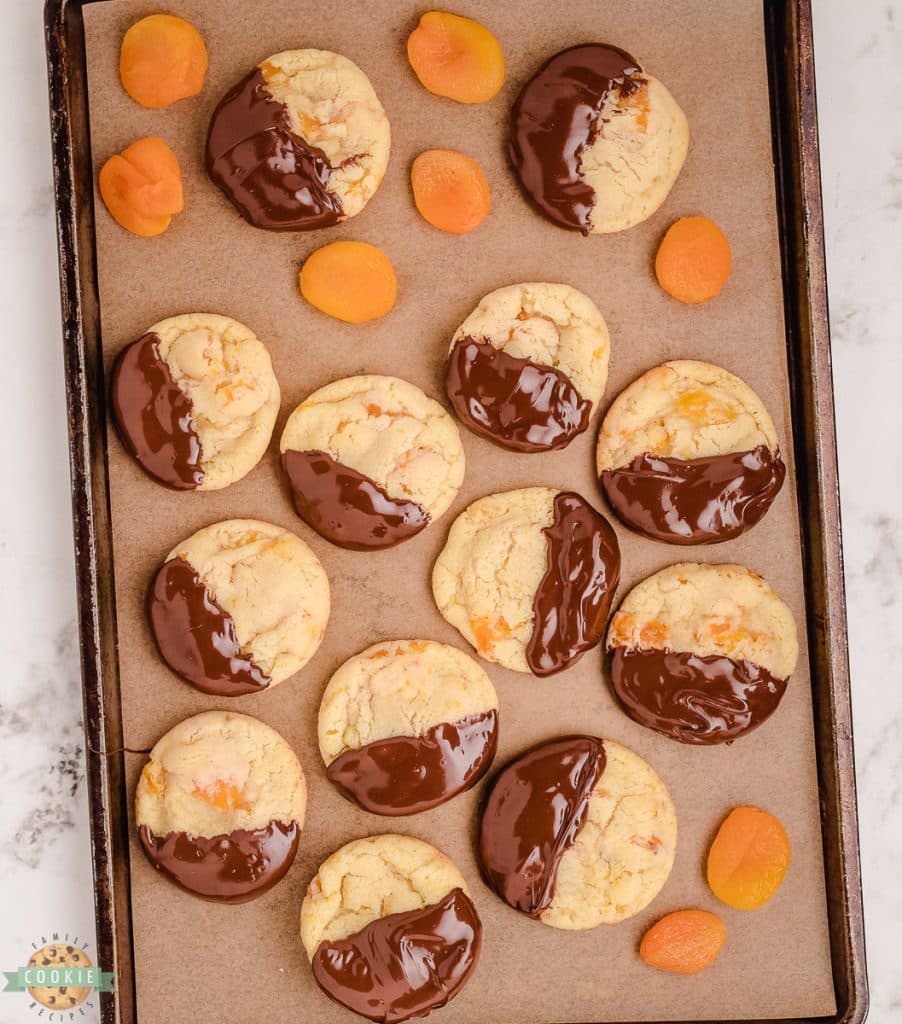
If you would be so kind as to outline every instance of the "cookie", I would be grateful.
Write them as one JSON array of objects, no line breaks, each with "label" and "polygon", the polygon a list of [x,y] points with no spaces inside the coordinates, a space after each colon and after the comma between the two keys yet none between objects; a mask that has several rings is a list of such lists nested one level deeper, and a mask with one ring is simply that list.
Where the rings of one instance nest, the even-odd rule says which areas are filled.
[{"label": "cookie", "polygon": [[280,391],[266,347],[245,325],[222,315],[190,313],[162,320],[120,352],[113,367],[111,393],[114,419],[126,448],[148,474],[167,487],[178,490],[218,490],[238,481],[258,464],[269,443],[280,405]]},{"label": "cookie", "polygon": [[[43,968],[49,970],[71,968],[89,968],[94,966],[84,950],[71,944],[55,942],[44,946],[31,955],[27,966],[31,968]],[[68,985],[64,984],[45,986],[31,986],[27,988],[29,995],[38,1003],[52,1011],[61,1012],[71,1010],[83,1003],[91,991],[90,987]]]},{"label": "cookie", "polygon": [[559,52],[550,59],[523,88],[513,106],[510,121],[509,155],[526,194],[549,221],[563,228],[588,234],[617,232],[636,225],[653,214],[665,200],[679,175],[688,150],[689,132],[686,117],[664,84],[645,72],[631,55],[607,44],[584,44]]},{"label": "cookie", "polygon": [[563,448],[587,428],[594,408],[604,393],[611,344],[604,319],[589,297],[565,284],[523,283],[498,289],[486,295],[453,335],[445,381],[446,391],[459,418],[474,431],[506,449],[521,452],[537,452]]},{"label": "cookie", "polygon": [[310,395],[289,417],[281,438],[282,466],[288,478],[297,515],[325,538],[342,547],[360,550],[390,547],[413,536],[444,513],[457,494],[464,477],[464,450],[455,424],[444,408],[407,381],[385,376],[360,376],[334,381]]},{"label": "cookie", "polygon": [[251,716],[211,710],[192,717],[175,726],[154,745],[137,785],[135,812],[141,846],[154,868],[188,892],[211,901],[240,903],[259,897],[283,878],[294,860],[306,811],[306,784],[299,761],[281,734]]},{"label": "cookie", "polygon": [[498,732],[498,699],[489,677],[474,660],[453,647],[424,639],[380,642],[345,662],[329,680],[319,710],[318,727],[319,745],[329,778],[346,797],[372,813],[397,816],[427,810],[472,787],[487,770],[496,752]]},{"label": "cookie", "polygon": [[608,522],[577,493],[535,487],[489,495],[473,503],[456,519],[433,569],[432,590],[441,613],[484,658],[516,671],[548,676],[565,669],[601,640],[620,570],[620,554],[616,537]]},{"label": "cookie", "polygon": [[654,539],[682,545],[714,543],[733,539],[760,521],[782,487],[786,472],[772,419],[756,394],[740,378],[712,364],[688,360],[671,361],[649,371],[625,389],[612,404],[602,424],[597,447],[597,466],[603,490],[616,514],[629,528]]},{"label": "cookie", "polygon": [[425,1015],[454,998],[472,974],[481,950],[482,926],[464,879],[450,859],[430,844],[408,836],[388,834],[357,840],[340,848],[324,861],[308,887],[300,915],[301,938],[319,987],[332,999],[361,1016],[377,1022],[398,1022]]},{"label": "cookie", "polygon": [[209,176],[251,225],[270,230],[310,230],[334,225],[358,214],[377,190],[385,173],[390,149],[390,126],[385,112],[367,76],[356,64],[340,54],[316,49],[282,51],[261,62],[225,95],[213,112],[206,141],[205,162]]},{"label": "cookie", "polygon": [[656,573],[633,588],[611,620],[605,647],[612,654],[611,678],[614,691],[626,713],[638,723],[678,741],[691,744],[727,743],[757,727],[776,710],[800,654],[795,623],[790,609],[764,580],[743,566],[678,563]]},{"label": "cookie", "polygon": [[668,879],[674,860],[677,835],[676,812],[663,782],[643,759],[617,743],[590,736],[572,736],[551,740],[523,754],[502,770],[492,782],[479,826],[478,852],[485,880],[508,905],[548,925],[561,929],[584,930],[603,924],[613,924],[637,914],[653,900]]},{"label": "cookie", "polygon": [[257,520],[228,520],[203,528],[173,549],[157,572],[151,586],[148,605],[153,634],[162,657],[176,673],[199,690],[219,696],[235,696],[255,692],[278,683],[297,673],[321,645],[330,613],[330,593],[327,575],[315,554],[300,538],[278,526]]}]

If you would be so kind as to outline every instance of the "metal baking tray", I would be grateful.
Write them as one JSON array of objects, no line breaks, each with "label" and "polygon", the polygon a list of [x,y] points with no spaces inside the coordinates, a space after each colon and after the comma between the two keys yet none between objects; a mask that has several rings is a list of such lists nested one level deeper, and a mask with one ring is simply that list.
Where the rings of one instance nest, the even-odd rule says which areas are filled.
[{"label": "metal baking tray", "polygon": [[[868,1009],[835,435],[814,77],[811,0],[764,0],[769,70],[773,148],[780,226],[785,317],[807,600],[807,628],[812,662],[816,741],[833,976],[838,1010],[831,1021],[855,1024],[864,1020]],[[103,1024],[137,1021],[132,926],[129,895],[129,860],[123,742],[118,673],[105,424],[106,415],[95,258],[93,197],[82,8],[93,0],[46,0],[45,21],[58,236],[86,743],[99,963],[116,974],[116,991],[99,995]]]}]

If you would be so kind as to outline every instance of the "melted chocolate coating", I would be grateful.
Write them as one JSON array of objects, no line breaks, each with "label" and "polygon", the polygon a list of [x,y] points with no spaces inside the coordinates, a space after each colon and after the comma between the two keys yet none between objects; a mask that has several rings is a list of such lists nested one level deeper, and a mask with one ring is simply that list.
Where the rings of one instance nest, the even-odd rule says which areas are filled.
[{"label": "melted chocolate coating", "polygon": [[564,491],[554,498],[554,523],[543,530],[548,540],[548,567],[534,598],[534,627],[526,653],[528,666],[536,676],[547,676],[567,668],[585,652],[600,642],[620,573],[620,553],[616,536],[607,521],[578,494]]},{"label": "melted chocolate coating", "polygon": [[211,837],[194,836],[185,832],[174,832],[165,837],[157,836],[145,825],[139,826],[140,842],[150,862],[173,882],[195,895],[216,902],[243,903],[262,895],[284,877],[295,857],[299,840],[299,829],[296,821],[288,824],[272,820],[266,827],[251,831],[237,829],[228,834]]},{"label": "melted chocolate coating", "polygon": [[642,454],[627,466],[604,471],[601,477],[602,487],[613,509],[627,526],[653,539],[684,545],[722,542],[736,537],[760,521],[783,485],[786,469],[780,455],[764,445],[750,451],[686,460]]},{"label": "melted chocolate coating", "polygon": [[201,465],[201,447],[193,426],[191,400],[176,384],[166,363],[160,356],[158,335],[148,333],[126,347],[118,356],[113,367],[111,393],[114,418],[124,444],[148,474],[171,489],[184,490],[197,488],[203,482],[204,474]]},{"label": "melted chocolate coating", "polygon": [[336,942],[322,941],[313,958],[312,965],[314,976],[321,989],[335,1001],[369,1020],[391,1024],[427,1014],[432,1010],[445,1005],[467,981],[477,962],[481,948],[482,926],[472,901],[457,887],[439,902],[421,909],[393,914],[377,919],[346,939]]},{"label": "melted chocolate coating", "polygon": [[149,595],[148,606],[154,637],[163,660],[181,677],[203,692],[220,696],[236,696],[259,691],[270,684],[270,679],[252,660],[241,652],[233,618],[215,600],[191,565],[183,559],[173,558],[163,564],[154,578]]},{"label": "melted chocolate coating", "polygon": [[208,174],[250,224],[269,230],[310,230],[334,225],[343,218],[341,200],[325,189],[333,168],[322,151],[308,143],[293,131],[287,108],[269,94],[261,69],[256,68],[225,95],[213,112],[206,142],[205,161]]},{"label": "melted chocolate coating", "polygon": [[757,727],[773,713],[785,692],[787,681],[776,678],[765,669],[747,661],[737,661],[725,656],[699,656],[688,653],[653,649],[636,651],[617,646],[613,652],[611,671],[613,688],[627,714],[638,723],[679,742],[698,745],[712,745],[731,741]]},{"label": "melted chocolate coating", "polygon": [[497,775],[485,804],[479,828],[478,851],[483,873],[489,884],[510,907],[537,918],[552,902],[558,866],[563,855],[573,844],[586,818],[590,796],[605,767],[606,758],[602,740],[589,736],[570,736],[545,743],[523,754]]},{"label": "melted chocolate coating", "polygon": [[417,534],[429,524],[429,513],[417,503],[392,498],[373,480],[351,468],[339,463],[326,453],[319,451],[300,452],[289,449],[282,454],[282,465],[290,482],[294,504],[298,515],[318,533],[336,545],[355,550],[365,550],[391,547]]},{"label": "melted chocolate coating", "polygon": [[358,749],[344,752],[327,767],[327,776],[346,797],[372,813],[395,816],[417,813],[439,805],[472,786],[482,777],[494,757],[497,746],[497,710],[467,717],[454,723],[434,726],[420,737],[398,736],[369,743]]},{"label": "melted chocolate coating", "polygon": [[562,448],[588,427],[591,403],[583,399],[568,377],[559,370],[507,354],[489,343],[466,337],[454,343],[448,362],[445,381],[447,394],[460,419],[478,434],[509,450],[530,453]]},{"label": "melted chocolate coating", "polygon": [[605,44],[584,44],[562,51],[552,57],[523,88],[513,106],[510,121],[509,155],[526,193],[544,215],[558,226],[588,235],[591,229],[590,215],[596,200],[595,191],[581,178],[580,155],[600,131],[599,116],[606,97],[615,87],[624,95],[639,88],[645,79],[634,77],[642,73],[638,62],[626,52]]}]

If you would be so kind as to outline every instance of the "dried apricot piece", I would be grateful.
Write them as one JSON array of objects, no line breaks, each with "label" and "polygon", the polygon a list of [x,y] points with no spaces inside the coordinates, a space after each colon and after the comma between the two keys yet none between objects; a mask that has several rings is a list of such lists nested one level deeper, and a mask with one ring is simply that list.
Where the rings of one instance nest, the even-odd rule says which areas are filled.
[{"label": "dried apricot piece", "polygon": [[731,273],[732,261],[729,241],[719,227],[707,217],[694,216],[679,219],[670,226],[659,246],[655,262],[655,272],[661,287],[674,298],[685,303],[703,303],[719,294]]},{"label": "dried apricot piece", "polygon": [[410,63],[421,84],[432,93],[468,104],[484,102],[496,95],[504,82],[504,58],[499,42],[489,29],[474,20],[445,12],[431,11],[421,16],[418,26],[408,38],[407,51]]},{"label": "dried apricot piece", "polygon": [[183,194],[180,168],[177,157],[162,139],[150,137],[139,140],[119,154],[111,156],[102,167],[99,176],[99,188],[104,202],[113,218],[125,229],[139,236],[148,237],[160,234],[170,225],[172,215],[183,209]]},{"label": "dried apricot piece", "polygon": [[178,100],[196,95],[202,90],[208,63],[207,49],[197,29],[182,18],[167,14],[154,14],[141,19],[132,25],[126,32],[121,45],[119,65],[120,77],[125,91],[137,102],[144,107],[156,109],[168,106]]},{"label": "dried apricot piece", "polygon": [[720,827],[709,851],[707,865],[707,880],[714,894],[722,901],[732,907],[743,910],[754,909],[764,904],[775,894],[782,882],[788,868],[790,859],[790,844],[786,831],[777,818],[765,811],[755,807],[739,807],[732,810]]},{"label": "dried apricot piece", "polygon": [[368,243],[357,241],[340,241],[323,246],[308,257],[301,270],[299,278],[300,291],[304,298],[319,310],[342,321],[356,324],[374,320],[387,314],[394,306],[397,294],[396,277],[390,260],[383,251]]},{"label": "dried apricot piece", "polygon": [[672,973],[688,975],[696,974],[711,964],[719,954],[726,940],[726,929],[722,920],[717,914],[697,909],[685,909],[668,914],[653,925],[644,935],[640,944],[639,953],[644,962],[650,966]]},{"label": "dried apricot piece", "polygon": [[491,191],[484,173],[477,162],[465,154],[451,150],[436,149],[423,152],[414,160],[411,170],[411,181],[415,204],[421,215],[433,226],[443,231],[456,234],[465,234],[477,227],[489,212],[491,201]]}]

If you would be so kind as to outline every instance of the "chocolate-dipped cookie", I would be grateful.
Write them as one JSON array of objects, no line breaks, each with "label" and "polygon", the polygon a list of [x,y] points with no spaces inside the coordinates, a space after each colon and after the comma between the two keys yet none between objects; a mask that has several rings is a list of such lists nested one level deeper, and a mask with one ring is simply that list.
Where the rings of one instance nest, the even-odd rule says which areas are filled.
[{"label": "chocolate-dipped cookie", "polygon": [[120,352],[112,369],[111,402],[115,423],[126,448],[148,474],[167,487],[178,490],[217,490],[240,479],[256,466],[269,444],[280,403],[280,392],[266,347],[244,324],[217,314],[189,313],[162,320]]},{"label": "chocolate-dipped cookie", "polygon": [[496,750],[498,731],[498,698],[488,676],[474,660],[451,646],[422,639],[380,642],[345,662],[330,679],[320,705],[318,724],[319,745],[329,778],[345,796],[372,813],[396,816],[428,810],[472,787],[488,769]]},{"label": "chocolate-dipped cookie", "polygon": [[511,111],[509,155],[525,193],[544,216],[559,227],[588,234],[617,232],[644,221],[665,201],[681,169],[688,149],[689,128],[684,114],[664,84],[645,72],[631,55],[608,44],[587,43],[554,54],[521,90]]},{"label": "chocolate-dipped cookie", "polygon": [[432,584],[434,597],[441,613],[484,658],[520,672],[546,677],[567,668],[602,639],[611,601],[619,579],[620,555],[616,537],[607,520],[577,493],[537,487],[489,495],[473,503],[457,517],[433,569]]},{"label": "chocolate-dipped cookie", "polygon": [[162,658],[179,676],[203,692],[225,697],[257,692],[289,678],[307,663],[321,644],[331,610],[328,579],[316,555],[300,538],[278,526],[257,520],[228,520],[203,528],[172,550],[154,577],[147,601],[153,634]]},{"label": "chocolate-dipped cookie", "polygon": [[308,887],[300,915],[301,938],[319,987],[332,999],[361,1016],[389,1024],[427,1015],[456,996],[471,975],[481,950],[482,926],[465,882],[455,865],[438,849],[418,839],[390,833],[358,840],[343,846],[324,861]]},{"label": "chocolate-dipped cookie", "polygon": [[411,538],[444,513],[457,494],[463,480],[465,464],[464,452],[455,423],[443,407],[409,382],[392,377],[370,375],[337,380],[314,392],[291,413],[280,440],[282,463],[298,516],[325,538],[342,547],[363,550],[389,547]]},{"label": "chocolate-dipped cookie", "polygon": [[647,763],[629,750],[609,740],[577,735],[550,740],[528,751],[499,772],[490,785],[479,825],[478,853],[485,880],[509,906],[555,928],[582,930],[623,920],[638,913],[657,895],[669,876],[675,855],[677,826],[674,808],[664,784]]},{"label": "chocolate-dipped cookie", "polygon": [[206,172],[251,225],[270,230],[310,230],[334,225],[359,213],[376,191],[386,170],[390,146],[390,130],[387,116],[363,70],[344,56],[325,50],[305,49],[280,52],[263,61],[225,95],[212,114],[206,144]]},{"label": "chocolate-dipped cookie", "polygon": [[684,545],[722,542],[736,537],[760,521],[780,490],[786,474],[773,421],[760,399],[740,378],[717,366],[692,360],[678,360],[658,366],[638,378],[615,399],[602,424],[597,445],[597,467],[604,493],[619,518],[631,529],[657,540]]},{"label": "chocolate-dipped cookie", "polygon": [[211,901],[241,903],[261,896],[284,876],[295,858],[306,809],[306,784],[300,764],[286,741],[273,729],[252,717],[212,710],[187,719],[166,733],[155,745],[137,783],[135,813],[141,847],[155,869],[192,894]]},{"label": "chocolate-dipped cookie", "polygon": [[524,283],[501,288],[486,295],[453,335],[446,371],[446,391],[458,416],[469,428],[503,448],[520,452],[539,452],[562,448],[587,429],[592,412],[603,394],[607,377],[610,341],[604,318],[588,296],[564,284]]},{"label": "chocolate-dipped cookie", "polygon": [[795,624],[791,611],[765,581],[743,566],[679,563],[659,571],[633,588],[611,620],[605,647],[611,655],[611,680],[614,691],[625,712],[638,723],[674,740],[690,744],[714,744],[732,741],[760,725],[776,710],[797,661],[799,651]]}]

